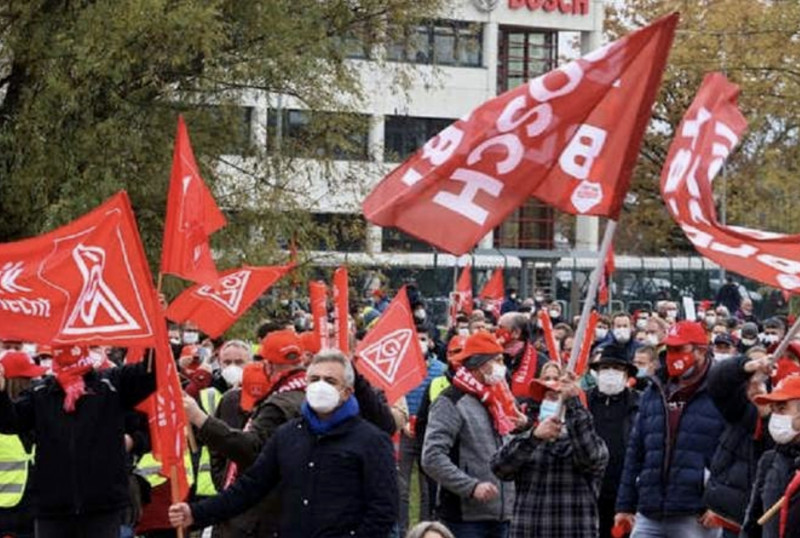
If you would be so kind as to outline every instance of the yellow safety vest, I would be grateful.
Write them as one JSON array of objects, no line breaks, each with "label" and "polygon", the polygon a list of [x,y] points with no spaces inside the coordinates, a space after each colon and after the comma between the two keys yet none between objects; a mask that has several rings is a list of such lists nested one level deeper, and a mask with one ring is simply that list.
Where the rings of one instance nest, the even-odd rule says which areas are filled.
[{"label": "yellow safety vest", "polygon": [[[142,456],[137,465],[138,474],[144,478],[153,488],[166,483],[167,479],[161,473],[161,463],[156,460],[150,451]],[[192,470],[192,464],[190,455],[187,449],[184,455],[184,464],[187,481],[190,487],[194,482],[194,476]]]},{"label": "yellow safety vest", "polygon": [[430,402],[433,403],[443,391],[449,387],[450,383],[445,375],[434,378],[430,383],[429,392]]},{"label": "yellow safety vest", "polygon": [[[201,450],[197,474],[197,481],[196,494],[200,496],[212,496],[217,494],[217,490],[213,482],[211,471],[210,453],[207,447],[203,446]],[[210,416],[215,416],[217,407],[222,398],[222,394],[212,386],[211,388],[203,389],[200,393],[200,401],[206,412]]]},{"label": "yellow safety vest", "polygon": [[0,508],[10,508],[18,505],[23,497],[28,476],[29,465],[33,455],[26,453],[24,446],[17,435],[0,435]]}]

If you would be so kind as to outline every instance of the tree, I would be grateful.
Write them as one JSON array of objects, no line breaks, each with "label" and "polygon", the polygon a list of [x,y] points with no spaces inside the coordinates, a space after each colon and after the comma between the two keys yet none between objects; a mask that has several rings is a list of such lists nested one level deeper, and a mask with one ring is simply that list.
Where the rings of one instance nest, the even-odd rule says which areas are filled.
[{"label": "tree", "polygon": [[[226,267],[246,261],[252,264],[276,262],[276,250],[294,238],[300,248],[326,240],[326,230],[314,224],[293,195],[304,188],[295,181],[305,171],[286,153],[266,146],[263,118],[251,118],[240,105],[284,95],[305,109],[352,111],[363,95],[360,77],[347,55],[355,46],[377,51],[421,18],[434,16],[442,0],[94,0],[78,2],[63,0],[33,0],[0,4],[0,242],[42,233],[87,211],[121,188],[130,192],[149,259],[158,260],[177,113],[184,112],[205,180],[216,187],[218,201],[230,215],[230,225],[212,239],[224,258],[219,265]],[[350,122],[362,120],[346,115],[315,116],[302,140],[308,147],[347,148]],[[236,169],[238,180],[224,180],[225,172]]]},{"label": "tree", "polygon": [[797,233],[800,229],[800,220],[793,208],[800,182],[797,172],[800,155],[798,121],[794,113],[800,102],[800,4],[793,2],[762,2],[749,0],[705,1],[626,0],[608,5],[607,33],[611,40],[672,11],[681,11],[681,18],[650,129],[644,141],[631,189],[635,201],[621,217],[625,225],[618,228],[616,243],[637,254],[658,254],[691,251],[691,246],[669,216],[659,194],[659,176],[676,128],[693,99],[704,75],[712,71],[722,71],[741,88],[740,107],[749,124],[747,133],[726,167],[726,180],[718,179],[714,185],[718,217],[722,214],[723,189],[727,188],[727,222],[776,232]]}]

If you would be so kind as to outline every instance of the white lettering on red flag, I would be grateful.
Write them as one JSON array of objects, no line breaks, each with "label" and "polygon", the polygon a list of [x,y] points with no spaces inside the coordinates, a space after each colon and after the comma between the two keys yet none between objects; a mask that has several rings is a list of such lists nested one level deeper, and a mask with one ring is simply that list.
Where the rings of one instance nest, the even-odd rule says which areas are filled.
[{"label": "white lettering on red flag", "polygon": [[394,383],[397,371],[401,361],[405,354],[410,343],[415,335],[408,329],[399,329],[385,336],[377,342],[365,348],[359,353],[362,360],[368,362],[372,368],[390,384]]},{"label": "white lettering on red flag", "polygon": [[220,292],[215,291],[211,286],[202,286],[196,292],[198,296],[207,297],[225,307],[230,313],[234,315],[238,312],[246,287],[251,275],[251,271],[247,270],[242,270],[224,277],[219,280]]}]

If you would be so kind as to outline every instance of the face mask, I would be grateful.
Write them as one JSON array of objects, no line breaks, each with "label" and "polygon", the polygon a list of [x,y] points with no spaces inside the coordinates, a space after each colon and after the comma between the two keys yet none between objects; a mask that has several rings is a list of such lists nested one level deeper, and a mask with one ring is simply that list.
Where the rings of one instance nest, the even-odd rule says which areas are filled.
[{"label": "face mask", "polygon": [[89,351],[88,357],[91,362],[92,366],[95,370],[99,368],[104,362],[104,356],[101,352],[95,351]]},{"label": "face mask", "polygon": [[420,349],[424,357],[428,352],[428,342],[426,341],[419,341]]},{"label": "face mask", "polygon": [[595,339],[597,340],[601,340],[605,339],[608,333],[608,329],[604,328],[596,328],[595,331]]},{"label": "face mask", "polygon": [[717,319],[715,315],[709,315],[705,317],[705,322],[707,327],[711,328],[712,327],[716,324]]},{"label": "face mask", "polygon": [[183,343],[189,345],[196,344],[199,340],[199,333],[194,331],[183,332]]},{"label": "face mask", "polygon": [[22,347],[22,351],[29,355],[31,357],[35,356],[36,352],[36,345],[34,344],[23,344]]},{"label": "face mask", "polygon": [[646,327],[647,323],[647,319],[638,319],[636,322],[636,328],[640,330],[644,330]]},{"label": "face mask", "polygon": [[626,343],[630,341],[631,336],[631,332],[629,328],[618,328],[613,330],[613,334],[616,341],[620,343]]},{"label": "face mask", "polygon": [[540,403],[539,416],[539,421],[541,422],[551,417],[556,415],[559,410],[559,400],[551,400],[545,399]]},{"label": "face mask", "polygon": [[169,340],[171,345],[176,346],[182,345],[181,344],[182,342],[180,337],[178,336],[174,336],[176,337],[171,337]]},{"label": "face mask", "polygon": [[626,378],[625,373],[619,370],[606,368],[598,372],[597,376],[598,390],[605,395],[615,395],[621,393],[624,389],[626,385]]},{"label": "face mask", "polygon": [[764,334],[761,338],[765,345],[771,345],[776,343],[780,340],[779,339],[778,335],[772,334]]},{"label": "face mask", "polygon": [[669,309],[671,310],[667,310],[666,313],[667,317],[671,319],[677,319],[677,310]]},{"label": "face mask", "polygon": [[714,353],[713,357],[715,362],[719,362],[730,358],[733,356],[731,354],[723,353]]},{"label": "face mask", "polygon": [[516,300],[517,296],[516,294],[512,294],[509,296],[511,300]]},{"label": "face mask", "polygon": [[414,311],[414,317],[419,320],[421,321],[426,319],[426,312],[423,310],[418,310]]},{"label": "face mask", "polygon": [[502,327],[498,327],[495,332],[495,336],[501,344],[507,344],[513,340],[511,333],[507,328]]},{"label": "face mask", "polygon": [[458,334],[462,336],[469,336],[470,333],[468,328],[461,328],[459,329],[458,330]]},{"label": "face mask", "polygon": [[339,391],[335,387],[328,383],[320,380],[309,384],[306,390],[306,401],[313,410],[317,412],[326,414],[332,412],[339,405],[340,397]]},{"label": "face mask", "polygon": [[640,379],[646,378],[649,377],[649,371],[645,368],[639,367],[641,368],[638,368],[636,377]]},{"label": "face mask", "polygon": [[757,340],[755,339],[742,338],[741,341],[743,345],[748,347],[753,346],[757,343]]},{"label": "face mask", "polygon": [[536,303],[540,303],[544,301],[544,296],[542,295],[536,295],[534,298],[534,299]]},{"label": "face mask", "polygon": [[695,359],[692,352],[673,351],[668,349],[666,356],[666,362],[668,373],[670,377],[679,377],[691,368],[695,363]]},{"label": "face mask", "polygon": [[659,342],[658,337],[656,334],[651,333],[646,335],[645,342],[649,345],[654,346],[658,346]]},{"label": "face mask", "polygon": [[230,387],[235,387],[240,385],[242,381],[243,374],[243,370],[240,366],[234,365],[228,365],[221,370],[221,374],[223,378]]},{"label": "face mask", "polygon": [[484,375],[484,381],[486,385],[495,385],[506,379],[506,369],[505,365],[494,364],[490,373]]},{"label": "face mask", "polygon": [[800,431],[794,429],[792,422],[793,422],[793,415],[786,415],[772,414],[769,421],[769,432],[775,442],[782,445],[787,444],[794,440],[800,433]]},{"label": "face mask", "polygon": [[40,361],[40,365],[42,368],[46,368],[46,369],[49,373],[52,369],[52,359],[41,359]]},{"label": "face mask", "polygon": [[558,318],[560,317],[561,312],[558,310],[551,310],[553,309],[549,310],[549,315],[551,319]]}]

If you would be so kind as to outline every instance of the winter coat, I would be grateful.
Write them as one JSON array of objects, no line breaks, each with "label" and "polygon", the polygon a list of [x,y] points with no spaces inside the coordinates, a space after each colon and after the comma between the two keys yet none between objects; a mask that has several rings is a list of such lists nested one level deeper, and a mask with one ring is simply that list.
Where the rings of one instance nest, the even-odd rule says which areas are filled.
[{"label": "winter coat", "polygon": [[757,407],[748,400],[746,391],[750,376],[743,369],[746,357],[734,357],[715,364],[711,369],[708,382],[709,394],[725,419],[726,425],[713,458],[704,498],[709,509],[723,517],[741,525],[744,519],[752,485],[755,480],[757,465],[766,443],[772,444],[767,432],[766,423],[762,426],[762,440],[753,439],[759,418]]},{"label": "winter coat", "polygon": [[124,439],[126,413],[155,390],[155,372],[148,370],[147,363],[143,362],[99,372],[92,371],[83,376],[87,393],[77,401],[75,411],[68,414],[64,409],[64,392],[54,377],[47,378],[40,384],[22,393],[17,401],[12,402],[5,391],[0,392],[0,433],[34,432],[36,443],[35,470],[29,479],[36,494],[34,500],[34,516],[39,517],[54,517],[104,513],[125,508],[131,505]]},{"label": "winter coat", "polygon": [[398,492],[393,448],[389,436],[358,416],[354,416],[322,435],[313,434],[305,417],[295,419],[280,427],[268,441],[255,463],[230,487],[218,496],[190,505],[197,528],[228,519],[254,505],[269,492],[277,487],[283,508],[280,523],[280,538],[302,538],[345,537],[386,538],[398,517]]},{"label": "winter coat", "polygon": [[406,395],[406,399],[410,415],[416,416],[417,415],[425,393],[430,385],[431,380],[443,374],[447,366],[440,361],[433,355],[429,353],[426,358],[427,374],[425,380]]},{"label": "winter coat", "polygon": [[775,449],[765,452],[759,461],[757,470],[745,516],[741,538],[779,538],[779,514],[774,517],[763,526],[758,525],[757,520],[783,496],[788,484],[800,466],[800,445],[795,444],[777,445]]},{"label": "winter coat", "polygon": [[621,478],[629,436],[639,408],[639,393],[627,388],[620,394],[611,396],[605,395],[595,388],[587,393],[589,411],[594,419],[594,428],[606,444],[609,454],[609,461],[602,482],[601,494],[615,499]]},{"label": "winter coat", "polygon": [[638,511],[650,518],[659,520],[669,516],[700,515],[706,508],[703,499],[704,484],[724,426],[724,420],[711,399],[706,386],[706,379],[702,378],[698,387],[684,407],[677,430],[676,438],[672,439],[668,428],[667,403],[665,372],[652,378],[653,382],[640,398],[638,415],[629,439],[622,476],[617,498],[617,512],[634,513]]},{"label": "winter coat", "polygon": [[516,498],[510,534],[510,538],[589,538],[598,536],[598,513],[597,504],[602,479],[609,457],[606,445],[594,428],[591,415],[581,404],[578,398],[571,398],[565,401],[566,435],[551,442],[538,439],[529,432],[519,435],[494,455],[491,462],[493,472],[502,480],[515,480]]},{"label": "winter coat", "polygon": [[[437,515],[444,520],[453,522],[476,521],[507,521],[511,519],[514,502],[514,486],[510,483],[503,483],[492,473],[489,462],[490,458],[503,445],[503,439],[495,430],[492,418],[482,403],[474,396],[465,392],[454,386],[450,386],[432,403],[422,449],[422,467],[426,474],[441,485]],[[498,489],[500,495],[488,502],[480,502],[472,497],[475,487],[482,482],[492,482]]]}]

